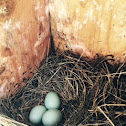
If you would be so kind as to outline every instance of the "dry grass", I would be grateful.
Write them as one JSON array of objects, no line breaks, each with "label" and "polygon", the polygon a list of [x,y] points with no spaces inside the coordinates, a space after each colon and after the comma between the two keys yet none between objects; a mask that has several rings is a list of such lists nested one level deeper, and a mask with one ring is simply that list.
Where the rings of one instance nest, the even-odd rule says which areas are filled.
[{"label": "dry grass", "polygon": [[125,126],[126,124],[126,67],[126,63],[112,65],[108,62],[115,62],[112,56],[101,57],[97,57],[96,59],[91,61],[86,58],[82,59],[81,57],[74,55],[68,52],[62,54],[60,53],[53,53],[48,57],[42,63],[40,67],[35,73],[33,77],[28,82],[25,87],[21,89],[18,93],[12,96],[8,99],[1,100],[0,103],[1,104],[0,109],[1,113],[5,114],[10,117],[16,120],[32,126],[28,120],[28,116],[30,109],[36,105],[40,104],[44,105],[44,99],[46,94],[51,91],[57,92],[61,99],[61,110],[63,114],[63,119],[60,125],[63,126]]},{"label": "dry grass", "polygon": [[29,126],[24,124],[19,122],[18,122],[4,115],[0,114],[0,126]]}]

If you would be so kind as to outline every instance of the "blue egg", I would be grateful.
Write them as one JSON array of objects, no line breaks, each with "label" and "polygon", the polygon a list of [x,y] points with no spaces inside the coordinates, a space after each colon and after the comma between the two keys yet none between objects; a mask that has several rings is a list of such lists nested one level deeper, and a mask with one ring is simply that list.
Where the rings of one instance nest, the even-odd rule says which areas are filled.
[{"label": "blue egg", "polygon": [[45,107],[48,109],[55,109],[53,108],[58,109],[60,106],[60,100],[59,96],[55,93],[54,92],[50,92],[46,95],[45,100]]},{"label": "blue egg", "polygon": [[55,126],[59,124],[62,118],[62,114],[61,111],[60,111],[57,109],[50,109],[44,113],[42,117],[42,122],[44,126]]},{"label": "blue egg", "polygon": [[44,106],[40,105],[39,105],[37,106],[36,106],[33,108],[32,109],[30,112],[29,117],[29,119],[31,123],[36,125],[41,124],[42,120],[41,119],[43,115],[46,111],[46,108]]}]

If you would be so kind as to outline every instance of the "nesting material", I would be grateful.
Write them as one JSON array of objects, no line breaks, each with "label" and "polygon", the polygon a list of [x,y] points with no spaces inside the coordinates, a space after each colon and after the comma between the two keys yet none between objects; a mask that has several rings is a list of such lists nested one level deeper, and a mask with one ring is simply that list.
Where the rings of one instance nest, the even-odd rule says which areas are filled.
[{"label": "nesting material", "polygon": [[126,78],[126,63],[120,64],[116,64],[112,65],[108,62],[114,63],[114,59],[113,56],[99,57],[98,54],[95,60],[90,61],[86,58],[81,59],[81,56],[76,56],[70,52],[60,53],[56,53],[52,52],[42,63],[39,69],[35,73],[33,77],[28,82],[25,87],[22,88],[17,94],[13,95],[8,99],[4,99],[0,101],[0,112],[18,121],[26,124],[32,126],[28,120],[28,116],[31,109],[35,106],[40,104],[44,106],[44,101],[45,97],[48,92],[52,91],[56,92],[59,96],[61,100],[61,107],[60,109],[63,114],[63,119],[60,125],[63,126],[81,126],[98,125],[111,126],[118,125],[123,126],[121,125],[126,125]]},{"label": "nesting material", "polygon": [[0,115],[0,126],[29,126],[27,125],[26,125],[22,123],[16,121],[8,117],[1,114]]}]

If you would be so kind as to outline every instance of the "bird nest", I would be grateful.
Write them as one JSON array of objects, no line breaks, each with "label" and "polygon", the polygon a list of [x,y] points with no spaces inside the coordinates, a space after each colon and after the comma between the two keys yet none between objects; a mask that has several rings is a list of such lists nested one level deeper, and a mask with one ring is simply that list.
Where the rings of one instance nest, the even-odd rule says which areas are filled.
[{"label": "bird nest", "polygon": [[34,126],[28,121],[28,116],[31,109],[35,106],[40,104],[44,106],[44,99],[47,93],[51,91],[56,92],[59,96],[61,100],[61,107],[60,109],[63,115],[63,119],[59,126],[101,126],[99,125],[106,126],[121,126],[126,125],[126,67],[126,63],[120,63],[112,65],[111,63],[114,62],[113,56],[100,57],[97,55],[94,60],[88,60],[88,58],[83,58],[80,56],[75,55],[69,52],[60,53],[52,52],[42,63],[39,68],[34,74],[34,75],[19,92],[13,95],[8,99],[2,99],[0,102],[0,112],[5,115],[15,120],[31,126]]}]

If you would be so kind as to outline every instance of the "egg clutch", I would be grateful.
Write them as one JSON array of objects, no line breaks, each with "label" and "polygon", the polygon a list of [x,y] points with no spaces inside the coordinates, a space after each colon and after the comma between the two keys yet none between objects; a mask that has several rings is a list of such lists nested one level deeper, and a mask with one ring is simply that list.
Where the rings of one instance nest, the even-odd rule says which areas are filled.
[{"label": "egg clutch", "polygon": [[41,105],[38,105],[31,109],[29,116],[29,120],[32,124],[36,125],[43,124],[45,126],[55,126],[59,124],[62,119],[62,114],[60,110],[58,110],[60,106],[61,103],[60,100],[59,96],[55,93],[54,92],[50,92],[46,95],[45,100],[45,106]]}]

